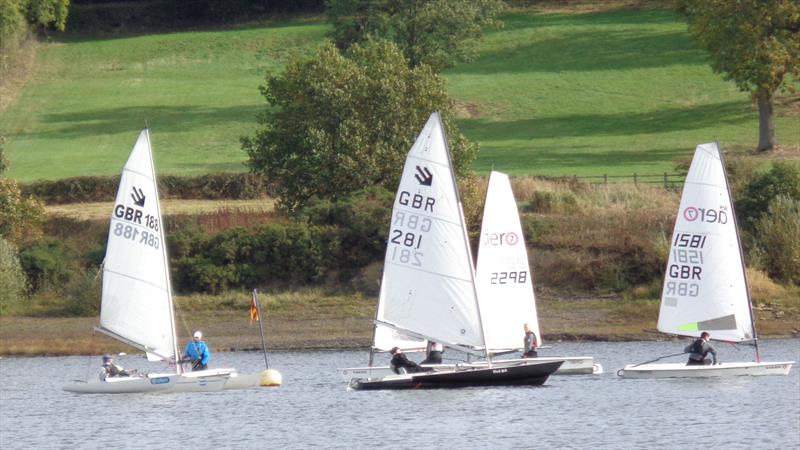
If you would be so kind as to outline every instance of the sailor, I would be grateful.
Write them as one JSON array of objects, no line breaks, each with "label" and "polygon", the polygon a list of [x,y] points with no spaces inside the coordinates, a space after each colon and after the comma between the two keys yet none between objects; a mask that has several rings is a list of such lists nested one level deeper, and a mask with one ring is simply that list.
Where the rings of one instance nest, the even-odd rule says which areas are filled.
[{"label": "sailor", "polygon": [[689,354],[689,358],[686,365],[707,365],[712,363],[712,361],[705,359],[708,353],[712,353],[713,359],[713,364],[717,364],[717,356],[716,351],[710,342],[710,333],[703,331],[699,339],[697,339],[683,350]]},{"label": "sailor", "polygon": [[426,358],[420,364],[442,364],[443,344],[433,341],[428,341],[426,352]]},{"label": "sailor", "polygon": [[389,351],[393,355],[390,363],[390,367],[393,372],[398,374],[405,373],[414,373],[424,371],[424,369],[414,362],[409,360],[398,347],[394,347]]},{"label": "sailor", "polygon": [[537,337],[535,333],[531,330],[529,324],[525,322],[524,327],[525,334],[524,339],[524,343],[523,358],[534,358],[538,356],[537,350]]},{"label": "sailor", "polygon": [[109,354],[106,354],[102,356],[103,362],[102,368],[100,374],[99,374],[101,381],[105,381],[107,378],[114,377],[129,377],[132,375],[120,366],[113,362],[113,356]]},{"label": "sailor", "polygon": [[210,358],[210,352],[206,344],[202,339],[202,335],[201,331],[195,331],[192,340],[187,343],[184,354],[184,358],[192,362],[192,371],[204,370],[207,369],[207,365]]}]

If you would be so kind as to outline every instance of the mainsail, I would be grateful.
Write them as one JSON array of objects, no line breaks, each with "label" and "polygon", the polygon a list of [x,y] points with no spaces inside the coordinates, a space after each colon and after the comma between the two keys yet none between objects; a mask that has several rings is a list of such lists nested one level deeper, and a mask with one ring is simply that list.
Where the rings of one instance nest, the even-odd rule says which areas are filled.
[{"label": "mainsail", "polygon": [[714,339],[734,341],[751,340],[755,337],[739,239],[722,159],[716,143],[698,145],[686,179],[672,238],[662,294],[662,300],[657,328],[662,332],[697,337],[703,331],[709,331]]},{"label": "mainsail", "polygon": [[122,171],[120,184],[111,218],[106,255],[104,262],[100,330],[118,339],[165,359],[174,357],[175,349],[172,304],[166,254],[166,249],[148,129],[141,132],[130,156]]},{"label": "mainsail", "polygon": [[434,340],[450,346],[484,347],[484,340],[477,305],[472,261],[463,214],[458,196],[442,122],[438,113],[433,113],[408,154],[393,208],[376,322],[386,324],[395,330],[385,329],[378,324],[375,346],[382,349],[398,336],[389,336],[388,331],[408,332],[409,336]]},{"label": "mainsail", "polygon": [[507,350],[521,348],[523,341],[523,324],[528,323],[541,345],[541,341],[527,252],[516,203],[508,176],[502,173],[493,171],[490,175],[484,210],[477,261],[476,278],[479,295],[481,316],[486,330],[487,346],[492,350]]}]

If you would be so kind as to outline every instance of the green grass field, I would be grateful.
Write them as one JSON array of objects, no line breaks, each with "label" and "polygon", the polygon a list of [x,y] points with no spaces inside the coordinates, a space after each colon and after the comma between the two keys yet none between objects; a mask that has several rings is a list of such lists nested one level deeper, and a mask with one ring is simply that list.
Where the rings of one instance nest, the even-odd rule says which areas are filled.
[{"label": "green grass field", "polygon": [[[449,92],[459,103],[459,124],[467,137],[480,143],[482,149],[473,167],[483,176],[491,167],[517,175],[622,175],[672,172],[675,158],[690,155],[697,143],[718,140],[725,149],[751,149],[757,144],[758,114],[746,95],[711,71],[701,50],[694,49],[685,27],[672,12],[660,10],[623,10],[587,13],[555,13],[515,12],[504,17],[505,28],[488,33],[477,60],[446,71]],[[99,40],[72,37],[40,47],[34,75],[0,119],[0,132],[7,137],[6,150],[12,165],[8,175],[22,181],[118,173],[145,121],[150,126],[159,173],[196,175],[207,171],[243,171],[246,158],[238,139],[255,131],[255,116],[266,105],[258,90],[266,70],[279,70],[290,51],[313,51],[331,28],[321,21],[300,20],[220,31],[188,32]],[[800,146],[800,117],[779,106],[776,128],[780,144]]]}]

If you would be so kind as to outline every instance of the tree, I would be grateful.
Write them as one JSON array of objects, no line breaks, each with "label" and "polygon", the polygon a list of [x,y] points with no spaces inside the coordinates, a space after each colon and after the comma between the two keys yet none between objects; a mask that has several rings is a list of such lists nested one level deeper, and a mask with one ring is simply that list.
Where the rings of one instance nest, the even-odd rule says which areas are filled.
[{"label": "tree", "polygon": [[249,156],[249,165],[254,171],[263,173],[273,185],[281,207],[289,211],[295,211],[313,197],[336,200],[356,191],[375,185],[395,191],[407,152],[432,111],[442,111],[454,164],[458,173],[465,172],[478,151],[476,145],[468,142],[449,121],[452,102],[446,94],[443,80],[426,65],[409,68],[400,50],[394,44],[384,41],[369,41],[362,45],[354,45],[346,58],[332,44],[327,44],[311,57],[291,57],[281,76],[269,76],[261,91],[271,108],[259,117],[261,128],[254,136],[242,138],[242,146]]},{"label": "tree", "polygon": [[43,205],[38,200],[31,198],[23,198],[19,188],[15,180],[5,178],[3,174],[8,167],[8,163],[4,156],[3,139],[0,135],[0,237],[17,244],[40,236],[45,217]]},{"label": "tree", "polygon": [[483,28],[500,26],[501,22],[495,18],[504,10],[505,4],[500,0],[327,0],[326,5],[328,14],[335,26],[334,39],[339,48],[346,49],[355,43],[361,43],[370,38],[386,39],[396,43],[402,50],[412,67],[427,63],[437,71],[454,65],[457,61],[470,59],[474,56],[477,43],[481,37]]},{"label": "tree", "polygon": [[732,80],[740,90],[750,93],[756,101],[759,109],[759,134],[758,151],[769,150],[776,145],[773,117],[773,96],[781,87],[788,88],[784,83],[788,76],[800,76],[800,2],[793,0],[677,0],[678,12],[686,17],[690,31],[700,45],[709,51],[713,70],[718,73],[723,73],[726,80]]}]

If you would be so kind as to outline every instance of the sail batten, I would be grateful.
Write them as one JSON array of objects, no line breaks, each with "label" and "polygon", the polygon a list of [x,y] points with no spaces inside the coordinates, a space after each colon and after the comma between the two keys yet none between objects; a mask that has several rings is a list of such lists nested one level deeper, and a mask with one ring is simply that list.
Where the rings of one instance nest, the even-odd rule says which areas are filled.
[{"label": "sail batten", "polygon": [[671,245],[662,293],[658,325],[660,332],[697,337],[703,331],[710,331],[715,339],[734,341],[749,341],[755,336],[737,227],[721,155],[716,143],[698,145],[686,179],[671,241]]}]

